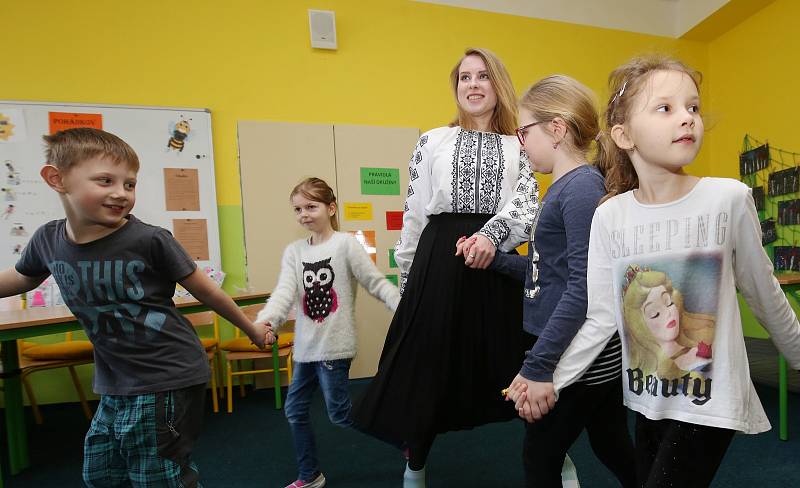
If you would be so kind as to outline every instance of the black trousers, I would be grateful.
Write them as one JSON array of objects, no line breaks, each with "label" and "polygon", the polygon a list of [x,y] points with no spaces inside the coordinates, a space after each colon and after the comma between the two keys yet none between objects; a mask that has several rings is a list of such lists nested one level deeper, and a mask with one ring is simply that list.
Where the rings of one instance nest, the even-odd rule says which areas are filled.
[{"label": "black trousers", "polygon": [[636,430],[636,461],[638,480],[643,488],[664,488],[668,487],[693,488],[702,488],[710,485],[734,436],[733,430],[700,425],[669,419],[651,420],[637,413]]},{"label": "black trousers", "polygon": [[622,402],[621,380],[616,379],[599,385],[573,384],[561,391],[555,408],[541,420],[533,423],[527,423],[523,449],[523,460],[525,472],[525,487],[530,488],[558,488],[562,487],[561,470],[568,450],[583,430],[586,429],[592,449],[597,457],[616,477],[624,488],[635,488],[636,484],[636,471],[634,465],[634,449],[627,426],[627,411]]}]

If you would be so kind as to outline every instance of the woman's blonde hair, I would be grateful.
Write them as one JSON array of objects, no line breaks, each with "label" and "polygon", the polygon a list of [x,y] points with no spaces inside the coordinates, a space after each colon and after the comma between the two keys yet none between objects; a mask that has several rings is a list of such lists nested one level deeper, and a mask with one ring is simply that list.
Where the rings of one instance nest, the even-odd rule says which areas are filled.
[{"label": "woman's blonde hair", "polygon": [[448,125],[452,127],[457,126],[472,130],[478,130],[470,114],[466,113],[458,102],[458,88],[460,67],[465,58],[474,55],[482,59],[486,67],[490,81],[497,97],[497,102],[491,118],[488,131],[512,136],[516,130],[517,115],[516,97],[512,81],[506,68],[497,56],[489,50],[481,48],[467,48],[463,56],[456,64],[450,74],[451,85],[456,101],[458,113],[455,119]]},{"label": "woman's blonde hair", "polygon": [[699,89],[702,78],[701,73],[676,59],[662,54],[652,54],[634,58],[616,69],[609,75],[609,100],[604,115],[605,130],[600,134],[596,162],[599,167],[606,168],[606,186],[608,193],[603,200],[639,187],[638,176],[626,151],[618,147],[610,136],[610,130],[616,125],[623,124],[628,120],[635,96],[640,93],[652,73],[658,71],[677,71],[688,75]]},{"label": "woman's blonde hair", "polygon": [[[310,177],[303,180],[295,186],[290,194],[290,201],[295,195],[299,194],[309,200],[321,203],[327,206],[336,203],[336,197],[334,192],[330,186],[323,180],[315,177]],[[330,220],[332,228],[337,231],[339,230],[338,213],[338,209],[330,216]]]},{"label": "woman's blonde hair", "polygon": [[628,350],[629,368],[640,368],[646,374],[655,373],[658,377],[667,379],[678,378],[688,373],[679,368],[673,359],[666,354],[646,324],[642,308],[648,295],[653,288],[663,285],[679,312],[679,333],[674,342],[689,348],[696,346],[702,341],[708,345],[712,344],[714,337],[714,317],[706,314],[687,312],[684,307],[683,298],[679,290],[673,288],[672,282],[667,274],[659,271],[642,270],[632,271],[629,267],[629,281],[623,296],[623,313]]},{"label": "woman's blonde hair", "polygon": [[[586,156],[599,131],[599,118],[596,99],[594,93],[587,87],[578,81],[570,77],[562,75],[553,75],[542,79],[530,87],[520,99],[519,104],[520,108],[529,111],[538,122],[548,122],[560,117],[566,123],[567,129],[572,137],[571,149]],[[565,144],[570,144],[565,140]]]}]

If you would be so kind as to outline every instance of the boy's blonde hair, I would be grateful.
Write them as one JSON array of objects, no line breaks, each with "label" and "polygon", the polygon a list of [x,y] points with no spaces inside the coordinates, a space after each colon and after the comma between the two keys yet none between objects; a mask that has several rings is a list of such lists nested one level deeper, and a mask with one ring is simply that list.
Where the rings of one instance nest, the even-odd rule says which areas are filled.
[{"label": "boy's blonde hair", "polygon": [[618,147],[611,138],[610,131],[616,125],[624,124],[629,118],[633,99],[643,88],[650,75],[657,71],[677,71],[688,75],[699,89],[702,78],[701,73],[677,59],[661,54],[651,54],[634,58],[614,70],[609,76],[609,100],[605,113],[605,122],[606,130],[600,133],[597,160],[598,166],[607,168],[606,179],[607,194],[603,200],[639,187],[638,176],[626,151]]},{"label": "boy's blonde hair", "polygon": [[[322,179],[314,177],[310,177],[303,180],[295,186],[290,194],[290,201],[297,193],[309,200],[321,203],[328,206],[336,202],[336,197],[332,188]],[[332,228],[337,231],[339,230],[338,215],[338,209],[330,218]]]},{"label": "boy's blonde hair", "polygon": [[55,167],[62,171],[67,171],[75,165],[87,160],[100,156],[107,157],[117,164],[123,163],[133,170],[138,172],[140,164],[138,157],[133,149],[124,141],[116,135],[97,129],[84,127],[63,130],[51,135],[43,136],[46,148],[46,163]]},{"label": "boy's blonde hair", "polygon": [[457,117],[448,125],[452,127],[459,126],[469,130],[476,130],[472,117],[464,111],[458,102],[457,94],[459,79],[460,66],[466,57],[473,55],[480,57],[486,66],[490,81],[495,92],[497,99],[488,130],[497,134],[513,135],[516,128],[517,111],[515,91],[509,73],[498,57],[489,50],[481,48],[468,48],[453,68],[450,74],[451,87],[455,96],[458,110]]}]

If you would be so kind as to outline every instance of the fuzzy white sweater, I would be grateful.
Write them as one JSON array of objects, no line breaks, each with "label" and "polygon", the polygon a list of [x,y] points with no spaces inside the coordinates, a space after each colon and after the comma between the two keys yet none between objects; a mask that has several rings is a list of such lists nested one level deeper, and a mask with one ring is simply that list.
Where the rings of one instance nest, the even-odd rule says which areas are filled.
[{"label": "fuzzy white sweater", "polygon": [[358,241],[348,233],[338,232],[322,244],[311,245],[308,238],[293,242],[284,250],[280,275],[277,284],[265,306],[258,314],[256,321],[272,324],[280,333],[280,327],[286,320],[292,307],[296,307],[295,335],[293,356],[296,362],[307,362],[351,358],[355,356],[357,349],[357,338],[354,306],[358,282],[372,295],[383,302],[390,309],[394,312],[400,299],[399,290],[379,271]]}]

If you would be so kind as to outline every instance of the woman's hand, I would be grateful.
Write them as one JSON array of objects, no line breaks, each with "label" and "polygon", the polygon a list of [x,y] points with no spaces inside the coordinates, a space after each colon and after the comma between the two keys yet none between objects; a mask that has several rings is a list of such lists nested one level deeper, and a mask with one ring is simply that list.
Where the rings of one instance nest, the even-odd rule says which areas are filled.
[{"label": "woman's hand", "polygon": [[463,253],[465,256],[465,265],[474,269],[486,269],[492,262],[495,255],[496,249],[493,243],[486,237],[480,234],[475,234],[469,238],[468,243],[463,249]]}]

